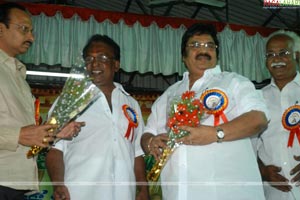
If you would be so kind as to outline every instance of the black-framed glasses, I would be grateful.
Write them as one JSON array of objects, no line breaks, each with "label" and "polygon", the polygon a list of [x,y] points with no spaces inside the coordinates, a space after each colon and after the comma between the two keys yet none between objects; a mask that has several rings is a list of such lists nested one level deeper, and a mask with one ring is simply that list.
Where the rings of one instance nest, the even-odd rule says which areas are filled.
[{"label": "black-framed glasses", "polygon": [[277,53],[273,52],[267,52],[265,55],[266,59],[272,59],[276,57],[277,56],[281,58],[287,58],[290,54],[291,56],[292,52],[288,50],[283,50]]},{"label": "black-framed glasses", "polygon": [[95,56],[87,56],[84,60],[86,64],[90,64],[94,62],[94,61],[98,63],[108,63],[113,60],[114,60],[114,57],[108,57],[107,55],[103,54],[99,54],[94,57]]},{"label": "black-framed glasses", "polygon": [[25,25],[21,24],[14,23],[10,23],[8,24],[16,25],[17,26],[20,31],[21,29],[22,34],[25,35],[29,33],[29,32],[33,34],[33,29]]},{"label": "black-framed glasses", "polygon": [[190,43],[185,46],[190,47],[197,49],[202,48],[204,48],[210,50],[214,50],[219,47],[214,43],[212,42],[203,43],[195,41],[195,42]]}]

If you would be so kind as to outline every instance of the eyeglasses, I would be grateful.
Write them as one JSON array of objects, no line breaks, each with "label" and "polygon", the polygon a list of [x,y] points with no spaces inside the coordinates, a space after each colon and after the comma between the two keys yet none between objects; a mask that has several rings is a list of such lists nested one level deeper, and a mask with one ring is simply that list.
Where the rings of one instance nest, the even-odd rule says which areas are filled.
[{"label": "eyeglasses", "polygon": [[23,35],[25,35],[29,33],[29,32],[32,33],[33,33],[33,29],[25,25],[14,23],[8,23],[11,24],[16,25],[21,31]]},{"label": "eyeglasses", "polygon": [[287,58],[290,54],[291,56],[292,52],[288,50],[283,50],[277,53],[273,52],[270,52],[266,53],[265,57],[267,58],[265,59],[272,59],[276,57],[277,56],[281,58]]},{"label": "eyeglasses", "polygon": [[103,54],[98,54],[100,55],[96,55],[96,57],[90,56],[88,56],[84,59],[86,64],[90,64],[95,61],[98,63],[107,63],[114,59],[113,57],[111,58]]},{"label": "eyeglasses", "polygon": [[193,42],[191,43],[190,43],[185,46],[190,47],[197,49],[202,48],[200,47],[204,47],[206,49],[210,50],[214,50],[219,47],[214,43],[212,42],[203,43],[197,42]]}]

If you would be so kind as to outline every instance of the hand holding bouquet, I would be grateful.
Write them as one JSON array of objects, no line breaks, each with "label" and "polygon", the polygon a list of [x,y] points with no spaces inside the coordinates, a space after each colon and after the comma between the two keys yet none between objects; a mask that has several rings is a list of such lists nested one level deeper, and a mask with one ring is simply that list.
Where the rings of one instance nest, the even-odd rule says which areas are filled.
[{"label": "hand holding bouquet", "polygon": [[[100,90],[93,84],[91,80],[88,76],[86,72],[85,67],[80,66],[76,66],[71,69],[70,75],[66,81],[64,86],[62,92],[58,98],[56,103],[46,123],[47,124],[54,124],[58,127],[50,130],[54,136],[68,123],[78,115],[94,101],[100,96]],[[27,154],[27,158],[31,158],[40,152],[43,148],[35,145],[31,147]]]},{"label": "hand holding bouquet", "polygon": [[[167,148],[163,149],[162,155],[159,160],[156,161],[149,172],[147,174],[147,180],[150,181],[156,182],[159,178],[161,171],[170,157],[174,151],[179,145],[176,141],[176,139],[181,138],[189,134],[190,132],[178,129],[181,126],[188,126],[195,127],[199,126],[202,115],[203,117],[204,109],[203,105],[200,101],[200,99],[195,99],[195,91],[187,91],[182,94],[181,99],[174,99],[171,104],[168,121],[167,120],[167,125],[169,129],[168,134],[169,140],[167,143]],[[152,163],[149,160],[148,163]]]}]

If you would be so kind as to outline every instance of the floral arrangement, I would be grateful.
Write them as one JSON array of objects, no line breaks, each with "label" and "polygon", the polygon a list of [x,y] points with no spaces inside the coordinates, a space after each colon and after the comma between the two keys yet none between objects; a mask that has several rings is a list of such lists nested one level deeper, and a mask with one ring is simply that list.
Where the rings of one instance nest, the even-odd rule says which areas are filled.
[{"label": "floral arrangement", "polygon": [[[178,138],[182,138],[190,133],[187,131],[180,130],[180,126],[188,126],[195,127],[199,126],[202,117],[204,113],[204,107],[200,100],[201,99],[195,99],[195,91],[185,91],[181,96],[181,98],[176,98],[172,101],[170,109],[169,116],[167,123],[169,130],[168,132],[169,140],[167,143],[167,148],[163,150],[160,160],[154,162],[154,164],[151,168],[147,174],[148,181],[156,182],[159,178],[161,171],[165,165],[167,161],[174,151],[179,145],[175,140]],[[148,161],[145,163],[153,163],[153,161]],[[153,160],[153,156],[150,158]]]},{"label": "floral arrangement", "polygon": [[[58,98],[54,107],[46,123],[49,124],[53,124],[57,125],[57,128],[48,131],[54,132],[54,135],[60,131],[64,126],[78,115],[93,102],[100,96],[100,91],[92,82],[88,75],[87,75],[85,67],[79,66],[81,65],[77,66],[71,68],[70,75],[67,79],[63,88],[62,92]],[[27,158],[31,158],[40,152],[43,148],[35,145],[31,147],[27,154]]]},{"label": "floral arrangement", "polygon": [[171,146],[175,145],[174,144],[174,140],[178,138],[180,138],[185,136],[190,133],[179,129],[180,126],[187,126],[196,127],[200,124],[200,120],[204,112],[204,107],[202,103],[201,104],[200,99],[194,99],[195,93],[194,91],[186,91],[186,92],[182,94],[181,98],[182,99],[176,100],[175,99],[171,105],[171,110],[169,116],[169,118],[167,124],[168,128],[170,128],[169,135]]}]

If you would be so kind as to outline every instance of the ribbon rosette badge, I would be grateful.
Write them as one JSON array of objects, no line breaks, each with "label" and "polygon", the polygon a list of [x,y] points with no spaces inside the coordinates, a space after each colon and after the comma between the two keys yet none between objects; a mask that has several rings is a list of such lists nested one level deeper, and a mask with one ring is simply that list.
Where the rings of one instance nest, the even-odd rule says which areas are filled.
[{"label": "ribbon rosette badge", "polygon": [[289,107],[284,113],[282,117],[282,124],[286,130],[290,131],[289,136],[288,143],[288,147],[292,147],[295,135],[296,135],[297,138],[300,145],[300,107],[299,105],[296,105]]},{"label": "ribbon rosette badge", "polygon": [[[125,116],[128,120],[129,123],[128,126],[127,130],[125,134],[125,138],[129,139],[130,135],[131,135],[131,142],[133,141],[134,135],[133,128],[136,128],[138,125],[138,118],[136,113],[134,109],[125,104],[125,105],[122,106],[123,111]],[[131,134],[131,132],[133,132],[132,135]]]},{"label": "ribbon rosette badge", "polygon": [[211,90],[206,90],[201,96],[200,98],[208,114],[213,114],[214,116],[214,126],[218,126],[220,123],[220,119],[221,117],[224,123],[228,122],[228,120],[226,116],[223,111],[227,108],[228,104],[228,98],[224,92],[218,89],[209,89]]},{"label": "ribbon rosette badge", "polygon": [[[175,139],[183,137],[189,134],[189,132],[180,130],[180,126],[187,126],[196,127],[200,125],[200,121],[202,116],[204,112],[204,108],[202,104],[199,99],[195,99],[195,91],[187,91],[182,94],[180,99],[175,98],[171,104],[168,121],[167,120],[167,125],[169,129],[168,133],[169,139],[167,143],[168,147],[163,150],[160,160],[157,160],[147,174],[148,181],[154,181],[154,182],[158,181],[161,171],[169,158],[174,151],[179,145],[175,141]],[[152,162],[147,161],[148,164]]]}]

